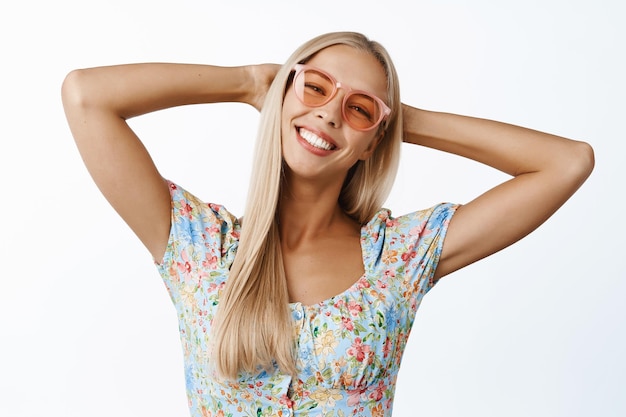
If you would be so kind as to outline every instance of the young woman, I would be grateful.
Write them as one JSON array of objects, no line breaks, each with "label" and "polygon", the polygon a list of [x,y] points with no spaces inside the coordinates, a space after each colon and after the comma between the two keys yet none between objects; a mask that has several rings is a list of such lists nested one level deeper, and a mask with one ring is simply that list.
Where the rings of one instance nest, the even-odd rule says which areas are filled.
[{"label": "young woman", "polygon": [[[413,319],[423,296],[441,277],[506,247],[534,230],[561,206],[587,178],[593,167],[593,150],[584,143],[497,122],[416,109],[400,102],[398,79],[393,64],[383,47],[358,33],[330,33],[303,44],[282,66],[269,64],[235,67],[171,64],[137,64],[78,70],[70,73],[63,84],[63,101],[71,129],[87,168],[104,195],[152,254],[177,310],[185,360],[187,390],[191,415],[274,416],[390,416],[397,373]],[[171,106],[227,101],[243,102],[262,110],[253,173],[244,216],[240,220],[220,205],[202,202],[179,186],[162,178],[143,145],[126,123],[129,118]],[[511,179],[462,206],[446,203],[395,218],[382,206],[395,176],[402,141],[457,154],[481,162],[511,175]]]}]

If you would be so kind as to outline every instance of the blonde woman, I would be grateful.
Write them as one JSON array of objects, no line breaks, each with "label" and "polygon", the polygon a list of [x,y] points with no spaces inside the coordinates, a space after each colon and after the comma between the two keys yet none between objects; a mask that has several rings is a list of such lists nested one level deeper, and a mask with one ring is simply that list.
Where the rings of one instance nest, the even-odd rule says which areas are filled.
[{"label": "blonde woman", "polygon": [[[384,47],[358,33],[330,33],[303,44],[282,66],[269,64],[238,67],[171,64],[136,64],[78,70],[68,74],[63,86],[63,100],[69,124],[85,164],[102,193],[152,254],[177,310],[185,359],[186,381],[191,415],[272,416],[391,416],[396,377],[414,316],[424,294],[442,277],[506,247],[534,230],[560,207],[586,179],[593,168],[593,152],[588,144],[498,122],[425,111],[401,104],[397,74]],[[226,101],[247,103],[262,111],[251,183],[242,221],[218,204],[204,203],[180,186],[162,178],[143,145],[126,123],[127,119],[161,109],[188,104]],[[402,141],[458,154],[511,174],[512,178],[464,205],[444,204],[397,217],[381,207],[394,180]]]}]

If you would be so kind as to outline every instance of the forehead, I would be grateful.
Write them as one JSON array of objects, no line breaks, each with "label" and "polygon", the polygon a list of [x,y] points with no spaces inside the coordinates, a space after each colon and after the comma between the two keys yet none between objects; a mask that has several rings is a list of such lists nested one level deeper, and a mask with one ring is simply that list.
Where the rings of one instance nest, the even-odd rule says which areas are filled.
[{"label": "forehead", "polygon": [[369,53],[346,45],[333,45],[318,52],[307,64],[317,67],[329,73],[339,81],[354,89],[362,90],[370,92],[382,98],[387,97],[387,82],[384,70],[380,62]]}]

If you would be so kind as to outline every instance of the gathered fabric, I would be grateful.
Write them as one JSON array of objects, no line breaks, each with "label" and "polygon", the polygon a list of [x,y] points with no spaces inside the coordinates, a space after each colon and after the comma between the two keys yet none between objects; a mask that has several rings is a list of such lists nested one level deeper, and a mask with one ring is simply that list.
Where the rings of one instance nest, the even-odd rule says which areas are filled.
[{"label": "gathered fabric", "polygon": [[251,374],[240,374],[238,381],[223,381],[217,378],[212,366],[210,352],[211,324],[219,303],[220,292],[228,279],[229,270],[236,255],[241,225],[236,217],[220,205],[203,202],[179,186],[169,182],[172,204],[171,230],[165,256],[157,267],[176,309],[183,352],[187,395],[191,417],[224,416],[291,416],[304,417],[391,416],[396,382],[401,360],[417,310],[424,296],[434,285],[434,274],[441,252],[448,225],[458,205],[446,203],[394,218],[389,210],[381,208],[367,224],[362,226],[360,239],[365,273],[344,291],[317,304],[290,303],[296,347],[296,376],[284,375],[277,369]]}]

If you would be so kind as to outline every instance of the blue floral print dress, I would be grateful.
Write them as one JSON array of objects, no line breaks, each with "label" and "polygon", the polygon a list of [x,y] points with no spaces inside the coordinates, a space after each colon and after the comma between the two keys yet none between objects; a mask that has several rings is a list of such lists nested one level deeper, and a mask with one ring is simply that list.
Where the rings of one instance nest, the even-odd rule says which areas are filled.
[{"label": "blue floral print dress", "polygon": [[201,201],[174,183],[170,183],[172,202],[172,227],[164,259],[157,266],[176,309],[183,351],[187,394],[192,417],[239,416],[289,416],[306,417],[391,416],[396,380],[402,356],[417,309],[424,295],[434,284],[433,277],[449,221],[457,206],[450,204],[441,204],[429,209],[394,218],[388,210],[382,208],[361,230],[361,243],[365,273],[349,289],[315,305],[290,304],[297,343],[297,373],[295,377],[282,374],[277,370],[256,375],[241,375],[237,381],[224,382],[214,378],[209,353],[211,323],[219,301],[219,294],[225,283],[237,250],[240,227],[238,220],[222,206]]}]

